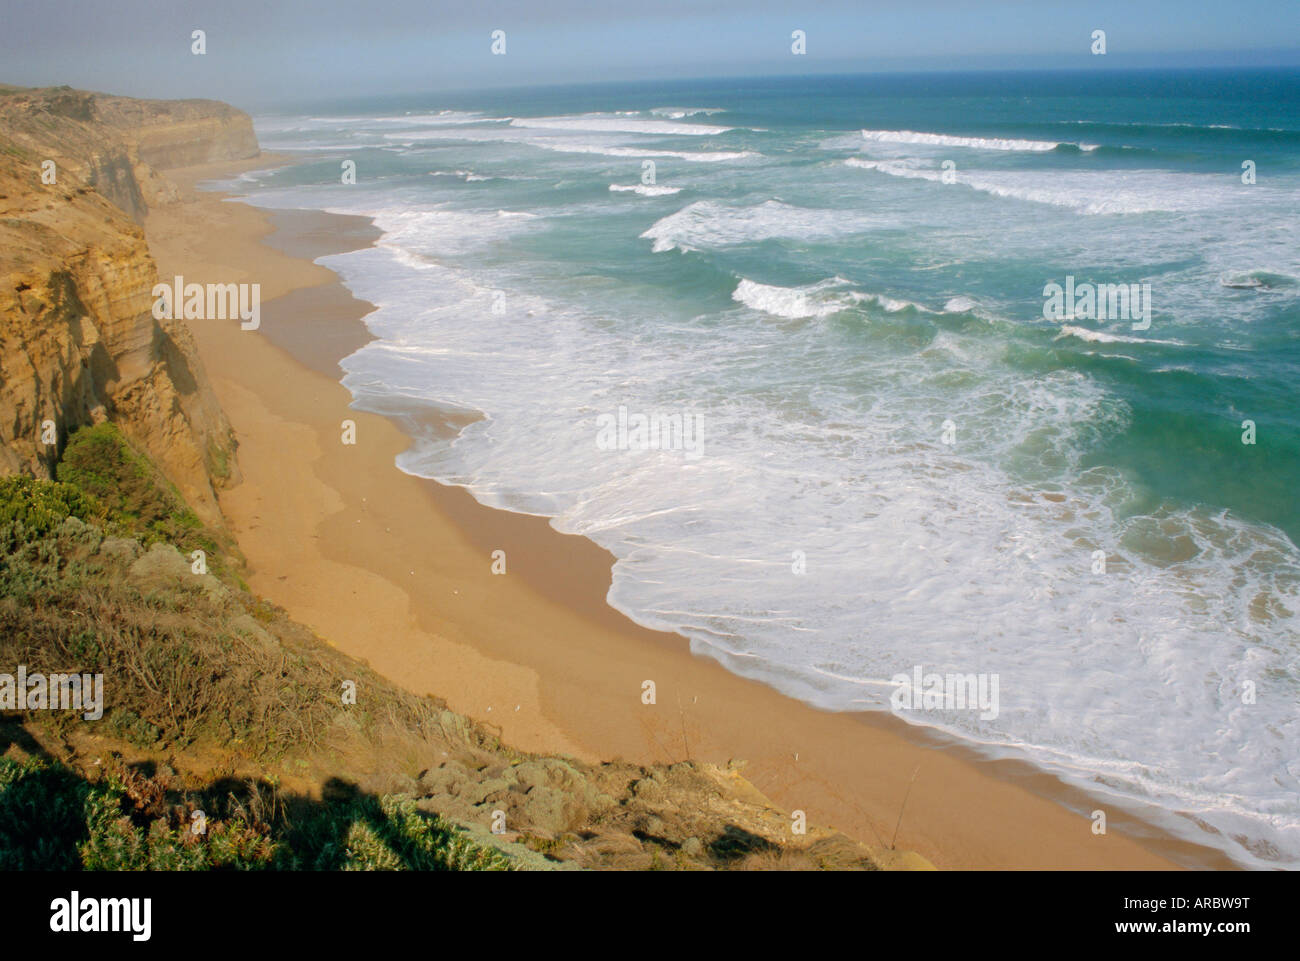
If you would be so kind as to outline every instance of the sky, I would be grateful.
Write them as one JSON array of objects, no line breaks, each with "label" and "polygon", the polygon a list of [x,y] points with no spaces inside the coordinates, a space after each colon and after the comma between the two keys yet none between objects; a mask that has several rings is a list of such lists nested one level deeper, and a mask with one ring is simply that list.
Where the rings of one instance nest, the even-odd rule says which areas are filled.
[{"label": "sky", "polygon": [[[966,69],[1114,69],[1127,67],[1300,65],[1300,0],[860,0],[270,0],[0,0],[0,82],[34,86],[58,84],[142,97],[213,97],[251,108],[338,97],[567,83],[728,76]],[[1106,31],[1106,56],[1091,54],[1094,30]],[[205,31],[206,53],[194,55],[192,32]],[[494,56],[492,33],[504,30],[506,52]],[[804,31],[806,54],[792,53],[794,30]]]}]

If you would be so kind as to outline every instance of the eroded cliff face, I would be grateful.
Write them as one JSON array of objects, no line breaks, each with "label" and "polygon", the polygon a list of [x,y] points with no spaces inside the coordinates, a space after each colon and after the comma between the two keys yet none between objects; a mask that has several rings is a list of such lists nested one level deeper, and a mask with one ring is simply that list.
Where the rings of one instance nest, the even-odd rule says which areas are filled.
[{"label": "eroded cliff face", "polygon": [[150,101],[116,97],[100,97],[96,102],[99,121],[124,132],[124,136],[135,146],[137,161],[159,170],[254,157],[260,152],[249,116],[224,103],[208,100]]},{"label": "eroded cliff face", "polygon": [[131,99],[60,88],[31,89],[0,87],[0,134],[37,155],[41,162],[54,161],[56,174],[66,172],[96,190],[141,223],[148,208],[177,199],[177,189],[159,171],[177,167],[253,157],[260,152],[249,116],[226,104],[207,100],[161,101]]},{"label": "eroded cliff face", "polygon": [[[134,101],[62,90],[0,92],[0,472],[50,477],[71,428],[110,419],[153,461],[208,524],[221,524],[214,489],[237,479],[234,436],[207,380],[188,329],[182,321],[154,320],[152,290],[159,277],[137,220],[151,203],[166,202],[176,191],[152,163],[176,165],[256,155],[257,147],[248,117],[221,103]],[[55,160],[55,184],[42,182],[42,163]]]}]

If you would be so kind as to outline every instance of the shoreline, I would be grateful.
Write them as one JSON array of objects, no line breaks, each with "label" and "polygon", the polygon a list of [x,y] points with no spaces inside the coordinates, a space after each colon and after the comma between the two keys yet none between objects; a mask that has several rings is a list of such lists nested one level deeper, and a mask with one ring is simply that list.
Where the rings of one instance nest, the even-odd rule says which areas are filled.
[{"label": "shoreline", "polygon": [[[390,417],[353,409],[336,361],[371,339],[362,319],[372,306],[354,298],[332,271],[311,262],[315,257],[369,245],[380,234],[367,219],[307,211],[266,211],[193,188],[197,181],[270,165],[266,155],[251,161],[169,172],[185,199],[151,213],[145,230],[161,275],[262,284],[263,329],[245,333],[234,323],[198,321],[191,324],[203,363],[240,441],[241,485],[220,492],[221,507],[249,563],[249,585],[337,646],[413,692],[438,694],[456,710],[498,727],[503,740],[525,750],[599,760],[659,761],[748,759],[744,775],[777,804],[885,849],[907,798],[897,844],[942,868],[1041,868],[1158,869],[1180,866],[1235,867],[1222,852],[1174,837],[1021,761],[983,759],[970,747],[887,714],[822,712],[691,652],[685,637],[641,628],[605,602],[613,556],[589,540],[556,532],[545,518],[485,508],[466,491],[402,473],[393,460],[411,442]],[[1109,834],[1095,837],[1087,813],[1099,805],[1107,810]],[[339,439],[342,419],[355,421],[358,444],[346,447]],[[508,574],[491,574],[491,550],[506,550]],[[640,703],[645,678],[657,681],[657,705]]]}]

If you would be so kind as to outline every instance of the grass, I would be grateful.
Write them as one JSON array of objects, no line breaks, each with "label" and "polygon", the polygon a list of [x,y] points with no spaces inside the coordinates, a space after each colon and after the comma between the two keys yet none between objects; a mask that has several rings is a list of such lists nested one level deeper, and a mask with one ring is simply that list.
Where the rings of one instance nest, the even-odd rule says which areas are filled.
[{"label": "grass", "polygon": [[[103,675],[103,718],[90,722],[74,711],[0,712],[0,869],[473,870],[550,867],[562,862],[601,869],[746,869],[749,865],[869,867],[857,847],[792,858],[783,841],[786,819],[768,807],[729,801],[728,783],[689,765],[649,769],[618,761],[596,766],[518,753],[437,699],[404,692],[244,589],[219,533],[203,528],[176,493],[113,427],[101,425],[74,432],[53,481],[0,477],[0,668]],[[531,763],[530,779],[576,800],[563,811],[507,774]],[[508,809],[517,843],[490,837],[486,819],[498,803]],[[209,554],[209,576],[192,575],[184,555],[198,537],[217,548]],[[439,770],[461,768],[471,789],[492,786],[480,801]],[[641,799],[637,786],[649,778],[665,785],[659,801]],[[341,680],[355,681],[359,700],[345,705],[339,694]],[[680,847],[687,837],[701,840],[689,857]],[[652,837],[645,835],[646,819],[660,822]],[[201,810],[206,832],[190,830]]]},{"label": "grass", "polygon": [[[227,757],[230,772],[241,765],[265,772],[281,762],[308,769],[311,758],[374,747],[373,740],[386,738],[408,752],[438,726],[442,704],[392,689],[366,669],[332,650],[277,609],[243,590],[233,574],[164,584],[132,578],[131,563],[153,543],[209,549],[209,571],[223,573],[220,542],[112,424],[78,429],[68,441],[54,482],[21,477],[0,478],[0,671],[24,664],[104,677],[104,721],[85,721],[77,712],[33,712],[27,720],[62,744],[106,737],[145,752],[203,752]],[[190,870],[195,869],[499,870],[510,866],[503,854],[470,841],[450,822],[415,809],[413,800],[336,788],[328,800],[286,793],[265,778],[253,784],[220,775],[186,787],[176,778],[140,772],[109,751],[111,772],[94,778],[47,756],[0,757],[0,869]],[[382,696],[359,706],[344,706],[336,692],[343,676]],[[207,831],[196,836],[190,816],[203,810]]]},{"label": "grass", "polygon": [[[0,557],[0,664],[51,664],[63,671],[105,675],[105,726],[136,746],[165,745],[182,749],[198,741],[220,746],[237,745],[247,756],[270,761],[292,750],[314,751],[323,747],[332,731],[341,725],[364,732],[384,723],[399,723],[416,730],[436,724],[437,705],[411,695],[387,700],[381,717],[364,698],[361,706],[344,706],[337,694],[340,678],[356,679],[361,687],[381,685],[371,673],[319,643],[314,636],[242,591],[212,592],[199,577],[167,588],[131,580],[127,558],[101,552],[105,531],[69,513],[56,529],[46,530],[61,513],[62,501],[56,498],[50,511],[32,510],[46,536],[38,538],[20,521],[14,528],[22,542]],[[62,729],[82,722],[53,712],[47,721]],[[44,505],[47,498],[37,490],[23,500]],[[255,622],[265,638],[248,626]]]}]

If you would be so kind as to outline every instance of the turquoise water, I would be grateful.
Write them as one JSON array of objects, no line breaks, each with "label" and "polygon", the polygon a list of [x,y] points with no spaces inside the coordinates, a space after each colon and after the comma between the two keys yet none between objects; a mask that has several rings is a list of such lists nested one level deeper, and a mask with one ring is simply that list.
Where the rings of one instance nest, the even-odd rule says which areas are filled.
[{"label": "turquoise water", "polygon": [[[468,487],[485,504],[550,516],[557,528],[589,536],[619,557],[609,601],[641,623],[686,634],[697,651],[827,709],[889,709],[894,674],[928,671],[998,675],[998,716],[955,708],[903,714],[1000,755],[1023,757],[1250,864],[1300,864],[1300,633],[1300,514],[1295,493],[1300,457],[1300,73],[1218,71],[1193,73],[955,75],[778,79],[439,95],[329,105],[256,119],[263,147],[297,153],[301,165],[239,178],[254,203],[370,214],[386,234],[378,247],[323,260],[380,310],[367,319],[377,339],[342,364],[358,406],[387,410],[397,398],[484,413],[453,442],[419,437],[401,469]],[[1149,317],[1044,316],[1045,284],[1149,284]],[[598,436],[620,410],[699,425],[693,449],[611,449]],[[357,184],[339,182],[345,160],[356,162]]]}]

